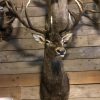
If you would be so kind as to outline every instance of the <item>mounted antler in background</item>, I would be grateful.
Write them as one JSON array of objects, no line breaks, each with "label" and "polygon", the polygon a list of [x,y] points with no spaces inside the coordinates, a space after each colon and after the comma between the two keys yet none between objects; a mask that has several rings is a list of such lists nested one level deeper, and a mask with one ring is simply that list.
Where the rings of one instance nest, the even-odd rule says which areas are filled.
[{"label": "mounted antler in background", "polygon": [[6,40],[7,40],[10,35],[11,35],[12,29],[12,24],[15,18],[15,16],[7,7],[5,2],[3,1],[5,0],[0,0],[0,40],[3,40],[1,39]]}]

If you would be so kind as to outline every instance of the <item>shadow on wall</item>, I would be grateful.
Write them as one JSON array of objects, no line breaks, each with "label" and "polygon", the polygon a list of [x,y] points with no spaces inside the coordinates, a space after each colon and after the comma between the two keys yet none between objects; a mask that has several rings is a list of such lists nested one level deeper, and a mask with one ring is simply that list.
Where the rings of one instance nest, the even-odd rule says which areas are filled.
[{"label": "shadow on wall", "polygon": [[[31,45],[35,45],[31,43],[30,43],[33,39],[24,38],[23,40],[23,38],[19,38],[20,36],[18,35],[24,34],[20,32],[22,32],[22,29],[26,30],[24,29],[26,28],[21,28],[21,25],[18,21],[18,25],[19,27],[13,29],[13,33],[10,37],[9,35],[9,40],[7,41],[3,41],[0,43],[1,45],[0,49],[1,48],[0,52],[2,56],[3,54],[4,56],[5,57],[1,56],[0,61],[0,62],[4,62],[2,63],[7,62],[28,62],[30,66],[34,67],[33,66],[34,64],[34,66],[38,65],[42,65],[41,64],[43,60],[43,47],[42,49],[38,49],[32,48],[31,50]],[[24,41],[28,42],[26,41],[31,40],[27,45],[26,46],[29,44],[30,47],[29,48],[27,47],[25,48],[25,44]],[[9,53],[10,51],[10,53],[9,55],[8,53],[6,57],[5,55],[7,51]],[[22,45],[21,42],[18,41],[22,40],[23,41]],[[29,34],[32,34],[30,33],[29,32],[28,30],[28,33]],[[11,57],[10,58],[10,59],[7,58]],[[4,54],[2,53],[5,52]]]},{"label": "shadow on wall", "polygon": [[[9,47],[9,45],[15,49],[13,50],[10,49],[10,48],[6,51],[12,51],[16,53],[18,55],[17,58],[20,58],[21,56],[21,59],[15,59],[14,61],[18,61],[17,60],[20,62],[23,61],[21,62],[25,61],[30,63],[29,64],[33,66],[34,65],[41,65],[41,63],[43,60],[43,49],[40,49],[36,50],[32,49],[28,50],[27,48],[25,51],[25,47],[24,49],[22,45],[21,46],[18,40],[19,38],[17,40],[17,36],[18,38],[21,33],[21,24],[18,22],[17,24],[19,25],[16,25],[20,27],[17,27],[16,32],[14,30],[14,34],[13,34],[10,36],[9,37],[8,41],[5,42],[7,43],[3,43],[5,44],[1,46],[3,47],[0,47],[1,48],[3,49],[1,50],[0,51],[6,50],[7,47]],[[41,7],[45,6],[44,2],[43,4],[39,2],[35,1],[33,1],[37,6]],[[1,60],[0,62],[6,62],[6,60]],[[26,39],[26,41],[28,40],[30,39]],[[34,53],[37,52],[39,53]],[[21,41],[21,38],[20,39]]]}]

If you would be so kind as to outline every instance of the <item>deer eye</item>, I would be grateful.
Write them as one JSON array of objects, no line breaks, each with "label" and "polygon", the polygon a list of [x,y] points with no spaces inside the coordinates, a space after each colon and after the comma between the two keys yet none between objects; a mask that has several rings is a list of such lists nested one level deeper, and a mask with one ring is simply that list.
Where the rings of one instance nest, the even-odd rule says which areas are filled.
[{"label": "deer eye", "polygon": [[48,40],[45,41],[47,45],[51,47],[55,47],[55,45],[53,44],[54,43]]},{"label": "deer eye", "polygon": [[46,43],[52,43],[48,40],[46,40]]},{"label": "deer eye", "polygon": [[69,41],[66,41],[62,40],[61,43],[63,47],[66,47],[68,42]]},{"label": "deer eye", "polygon": [[52,44],[52,42],[48,40],[44,41],[46,42],[46,45],[51,46]]},{"label": "deer eye", "polygon": [[63,41],[63,44],[67,44],[69,42],[67,41]]}]

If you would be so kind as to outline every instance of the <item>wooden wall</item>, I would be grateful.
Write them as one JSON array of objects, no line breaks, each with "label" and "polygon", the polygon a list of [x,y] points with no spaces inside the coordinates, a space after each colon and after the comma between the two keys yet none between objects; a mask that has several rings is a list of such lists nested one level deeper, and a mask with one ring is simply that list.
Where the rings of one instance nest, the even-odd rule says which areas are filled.
[{"label": "wooden wall", "polygon": [[[39,95],[40,73],[40,69],[43,59],[43,45],[36,43],[32,37],[31,32],[33,32],[24,27],[16,20],[13,24],[14,29],[9,41],[4,41],[0,42],[0,97],[12,97],[16,100],[40,100]],[[95,27],[89,19],[83,16],[79,24],[75,29],[73,32],[75,35],[71,45],[68,49],[67,52],[67,56],[65,60],[64,61],[64,68],[66,73],[68,73],[70,80],[70,88],[71,86],[69,100],[100,100],[100,32]],[[36,27],[43,28],[44,28],[46,11],[46,6],[44,1],[40,0],[33,0],[33,1],[28,10],[30,18]],[[89,9],[93,9],[93,5],[92,0],[83,0],[84,4],[84,5],[88,5],[87,8]],[[21,2],[24,1],[24,5],[28,0],[14,0],[14,1],[17,5],[19,12],[21,6]],[[78,13],[77,7],[76,6],[74,2],[72,2],[71,6],[70,4],[70,9]],[[24,12],[23,15],[24,17]]]}]

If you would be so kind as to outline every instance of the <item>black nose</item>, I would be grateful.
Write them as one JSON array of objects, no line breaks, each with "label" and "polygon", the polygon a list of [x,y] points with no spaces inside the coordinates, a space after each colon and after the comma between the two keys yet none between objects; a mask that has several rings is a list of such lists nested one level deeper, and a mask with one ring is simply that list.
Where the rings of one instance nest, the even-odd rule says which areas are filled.
[{"label": "black nose", "polygon": [[57,48],[56,51],[57,54],[60,55],[65,55],[66,54],[66,50],[63,48]]},{"label": "black nose", "polygon": [[57,49],[57,53],[61,54],[59,55],[64,55],[65,51],[66,50],[60,50],[62,51],[58,50]]}]

